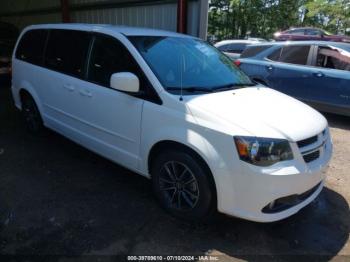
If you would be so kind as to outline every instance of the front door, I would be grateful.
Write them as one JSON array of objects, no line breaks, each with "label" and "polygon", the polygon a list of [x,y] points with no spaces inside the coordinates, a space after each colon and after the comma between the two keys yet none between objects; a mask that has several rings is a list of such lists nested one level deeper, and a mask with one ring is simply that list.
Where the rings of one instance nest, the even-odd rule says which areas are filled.
[{"label": "front door", "polygon": [[118,40],[112,37],[100,34],[96,34],[94,37],[90,57],[87,68],[87,81],[77,87],[78,99],[75,115],[76,119],[76,128],[89,137],[89,145],[92,149],[101,153],[112,160],[118,162],[127,167],[137,169],[139,154],[141,123],[142,110],[144,101],[134,96],[115,90],[110,87],[110,78],[113,73],[122,72],[131,72],[137,74],[138,66],[129,52]]}]

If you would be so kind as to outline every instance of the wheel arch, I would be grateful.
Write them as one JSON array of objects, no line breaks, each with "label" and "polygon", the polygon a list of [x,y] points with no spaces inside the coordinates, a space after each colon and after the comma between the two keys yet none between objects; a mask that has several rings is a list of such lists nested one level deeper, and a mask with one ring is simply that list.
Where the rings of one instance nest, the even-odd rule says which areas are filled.
[{"label": "wheel arch", "polygon": [[41,105],[40,100],[37,94],[34,89],[33,89],[29,83],[23,83],[23,84],[19,89],[18,94],[19,102],[19,109],[22,110],[22,106],[23,98],[28,95],[33,98],[36,104],[41,115],[42,116],[43,116],[42,103]]},{"label": "wheel arch", "polygon": [[161,140],[163,141],[159,141],[152,146],[149,152],[147,162],[147,169],[151,179],[151,169],[152,163],[156,157],[158,155],[162,152],[166,151],[167,150],[177,150],[185,152],[189,152],[194,158],[202,164],[205,169],[211,183],[213,192],[215,197],[215,205],[217,205],[217,186],[212,172],[210,167],[205,159],[198,151],[198,150],[188,145],[172,140]]}]

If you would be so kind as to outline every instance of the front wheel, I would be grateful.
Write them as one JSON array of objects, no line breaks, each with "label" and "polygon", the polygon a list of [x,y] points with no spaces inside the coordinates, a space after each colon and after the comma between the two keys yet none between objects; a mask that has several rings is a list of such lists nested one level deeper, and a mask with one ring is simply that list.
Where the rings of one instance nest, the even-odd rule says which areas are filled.
[{"label": "front wheel", "polygon": [[25,125],[29,132],[34,133],[38,133],[42,132],[43,128],[43,122],[40,113],[36,104],[33,98],[29,95],[25,95],[22,99],[22,114]]},{"label": "front wheel", "polygon": [[214,212],[215,208],[215,192],[213,188],[210,171],[205,166],[198,158],[194,157],[188,152],[171,151],[161,153],[154,161],[151,172],[153,187],[155,193],[162,206],[173,215],[183,219],[200,221],[207,220]]}]

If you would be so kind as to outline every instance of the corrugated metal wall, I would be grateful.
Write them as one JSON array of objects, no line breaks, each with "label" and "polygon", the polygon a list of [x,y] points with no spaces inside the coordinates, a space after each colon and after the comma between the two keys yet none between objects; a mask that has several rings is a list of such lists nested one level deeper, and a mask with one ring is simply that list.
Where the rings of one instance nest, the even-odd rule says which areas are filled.
[{"label": "corrugated metal wall", "polygon": [[[159,1],[154,3],[145,0],[143,5],[139,0],[137,4],[133,4],[131,0],[129,5],[123,5],[114,8],[109,7],[104,9],[78,10],[71,10],[70,14],[72,22],[92,23],[101,23],[123,25],[163,29],[165,30],[176,31],[177,15],[177,1],[168,1],[163,2]],[[26,26],[31,24],[48,23],[61,23],[60,0],[47,0],[43,1],[35,0],[1,0],[0,5],[0,20],[14,24],[21,29]],[[208,5],[208,0],[191,0],[188,4],[188,26],[187,33],[196,36],[203,36],[203,31],[200,35],[201,20],[200,18],[201,10],[201,5]],[[104,0],[69,0],[71,6],[81,6],[85,4],[104,3],[112,1]],[[113,1],[118,4],[118,2],[125,3],[125,0]],[[37,12],[27,13],[33,10]],[[25,11],[25,15],[19,13]]]},{"label": "corrugated metal wall", "polygon": [[[61,1],[57,0],[48,0],[44,1],[30,0],[1,0],[0,7],[1,5],[0,12],[3,13],[14,12],[19,12],[37,9],[44,9],[58,7]],[[47,23],[49,20],[51,24],[52,23],[57,23],[61,22],[61,15],[59,12],[51,13],[45,14],[46,13],[35,15],[20,15],[8,16],[2,17],[0,14],[0,20],[16,25],[20,29],[21,29],[28,25],[33,24]]]},{"label": "corrugated metal wall", "polygon": [[[124,25],[155,28],[163,29],[167,30],[176,31],[177,7],[177,3],[171,3],[167,4],[138,6],[104,9],[84,11],[73,12],[71,16],[72,21],[87,23],[100,23]],[[83,0],[75,0],[75,2],[86,2]]]}]

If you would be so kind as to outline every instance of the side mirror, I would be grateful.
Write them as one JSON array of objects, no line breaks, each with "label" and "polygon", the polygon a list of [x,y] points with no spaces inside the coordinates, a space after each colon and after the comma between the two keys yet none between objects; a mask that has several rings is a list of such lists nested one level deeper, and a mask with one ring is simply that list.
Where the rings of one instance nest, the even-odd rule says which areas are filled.
[{"label": "side mirror", "polygon": [[110,81],[110,84],[111,88],[121,91],[132,93],[138,93],[139,91],[139,81],[138,77],[134,74],[129,72],[119,72],[121,73],[116,73],[112,74]]}]

